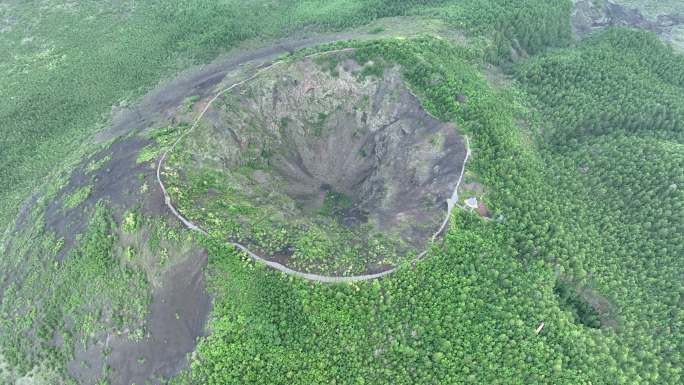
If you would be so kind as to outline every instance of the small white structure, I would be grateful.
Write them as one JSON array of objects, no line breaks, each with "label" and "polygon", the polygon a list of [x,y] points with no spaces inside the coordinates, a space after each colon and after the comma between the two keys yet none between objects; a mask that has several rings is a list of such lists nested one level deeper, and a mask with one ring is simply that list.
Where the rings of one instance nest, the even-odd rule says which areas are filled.
[{"label": "small white structure", "polygon": [[478,202],[476,197],[471,197],[465,200],[465,202],[466,206],[469,207],[473,209],[477,209],[478,207]]}]

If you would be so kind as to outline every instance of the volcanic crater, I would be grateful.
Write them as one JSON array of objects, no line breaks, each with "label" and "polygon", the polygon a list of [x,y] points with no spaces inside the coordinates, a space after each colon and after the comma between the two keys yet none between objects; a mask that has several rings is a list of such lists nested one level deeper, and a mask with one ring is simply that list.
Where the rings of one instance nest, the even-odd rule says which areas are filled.
[{"label": "volcanic crater", "polygon": [[170,157],[166,173],[173,201],[184,215],[212,234],[243,245],[262,257],[301,271],[334,275],[349,275],[386,270],[392,266],[415,257],[424,250],[445,219],[448,199],[454,191],[465,160],[466,148],[455,127],[428,114],[403,82],[400,67],[380,60],[359,60],[354,52],[335,52],[275,65],[262,71],[252,79],[222,94],[213,101],[194,130],[184,137]]}]

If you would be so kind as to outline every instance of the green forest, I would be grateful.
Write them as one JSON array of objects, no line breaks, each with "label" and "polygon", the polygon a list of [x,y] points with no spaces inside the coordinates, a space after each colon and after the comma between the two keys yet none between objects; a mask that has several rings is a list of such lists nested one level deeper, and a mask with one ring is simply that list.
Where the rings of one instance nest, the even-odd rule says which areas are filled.
[{"label": "green forest", "polygon": [[[583,38],[574,35],[571,20],[573,1],[509,0],[197,1],[161,1],[67,4],[50,1],[0,4],[0,50],[12,53],[0,59],[0,217],[7,228],[0,240],[0,384],[134,384],[118,377],[109,336],[126,336],[137,344],[147,342],[154,299],[164,290],[165,274],[195,251],[207,258],[202,273],[211,307],[200,333],[171,375],[149,375],[149,384],[630,384],[681,384],[684,380],[684,54],[662,41],[654,31],[622,26],[599,28]],[[418,262],[403,264],[384,278],[350,283],[317,283],[275,271],[227,242],[219,230],[205,235],[188,229],[159,207],[164,201],[154,176],[157,159],[193,121],[184,117],[174,125],[108,135],[101,142],[89,139],[108,130],[115,109],[134,106],[153,88],[174,78],[179,71],[292,37],[302,38],[327,32],[345,37],[286,54],[286,61],[313,53],[353,47],[358,61],[399,65],[402,79],[429,113],[468,136],[472,154],[465,173],[484,188],[483,199],[491,219],[464,208],[453,210],[447,230]],[[125,194],[104,199],[98,183],[116,172],[121,147],[135,185]],[[102,369],[84,361],[82,352],[104,340]],[[409,25],[438,25],[438,32],[405,33]],[[142,353],[133,360],[142,368],[153,357]],[[668,4],[667,11],[684,15],[684,7]],[[61,216],[81,219],[59,228]],[[180,324],[188,316],[173,308]],[[73,374],[94,371],[88,380]]]}]

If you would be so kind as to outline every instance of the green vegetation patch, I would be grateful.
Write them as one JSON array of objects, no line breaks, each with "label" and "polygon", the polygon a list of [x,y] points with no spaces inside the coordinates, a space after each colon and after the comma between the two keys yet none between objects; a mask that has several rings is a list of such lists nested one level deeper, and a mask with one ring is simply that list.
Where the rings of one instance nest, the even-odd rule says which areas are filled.
[{"label": "green vegetation patch", "polygon": [[98,160],[94,160],[88,163],[86,167],[86,171],[87,173],[91,173],[98,170],[111,161],[111,155],[107,155]]},{"label": "green vegetation patch", "polygon": [[85,185],[87,186],[80,187],[71,193],[67,195],[64,199],[63,207],[66,209],[72,209],[84,202],[88,199],[92,191],[92,185]]},{"label": "green vegetation patch", "polygon": [[189,128],[187,124],[182,123],[176,126],[168,126],[154,129],[147,133],[148,138],[154,142],[144,147],[138,154],[135,162],[139,164],[149,162],[160,157],[163,151],[174,142],[180,133]]},{"label": "green vegetation patch", "polygon": [[325,194],[324,200],[319,212],[321,215],[329,217],[333,216],[333,217],[342,215],[343,213],[351,208],[353,203],[350,197],[346,196],[345,194],[333,191],[330,191]]},{"label": "green vegetation patch", "polygon": [[148,145],[141,150],[137,156],[136,161],[138,164],[148,162],[153,160],[157,158],[161,154],[161,150],[158,146],[154,145]]}]

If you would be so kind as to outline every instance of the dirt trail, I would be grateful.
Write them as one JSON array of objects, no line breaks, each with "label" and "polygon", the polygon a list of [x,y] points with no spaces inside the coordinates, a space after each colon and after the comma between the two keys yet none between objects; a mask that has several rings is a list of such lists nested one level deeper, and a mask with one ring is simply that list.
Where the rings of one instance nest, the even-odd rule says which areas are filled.
[{"label": "dirt trail", "polygon": [[[190,128],[181,135],[177,139],[170,147],[163,152],[158,161],[156,173],[157,181],[164,196],[165,203],[173,214],[177,218],[189,229],[207,235],[206,231],[179,213],[173,204],[161,177],[163,164],[167,157],[185,137],[195,129],[213,102],[222,95],[253,79],[274,66],[281,65],[285,61],[278,61],[261,65],[254,74],[220,91],[206,104]],[[387,270],[378,273],[352,276],[328,276],[302,272],[291,269],[277,262],[268,260],[257,255],[240,243],[228,242],[243,251],[255,260],[260,261],[273,268],[284,273],[312,281],[328,283],[353,282],[375,279],[390,274],[398,269],[398,265]],[[445,218],[440,227],[432,236],[432,242],[443,232],[447,225],[453,209],[458,201],[458,189],[462,180],[466,164],[470,154],[469,139],[465,135],[466,149],[466,154],[461,172],[451,198],[447,199],[447,210]],[[308,58],[339,52],[352,51],[352,47],[343,49],[317,53],[306,56]],[[415,262],[423,258],[428,250],[424,250],[411,262]]]}]

